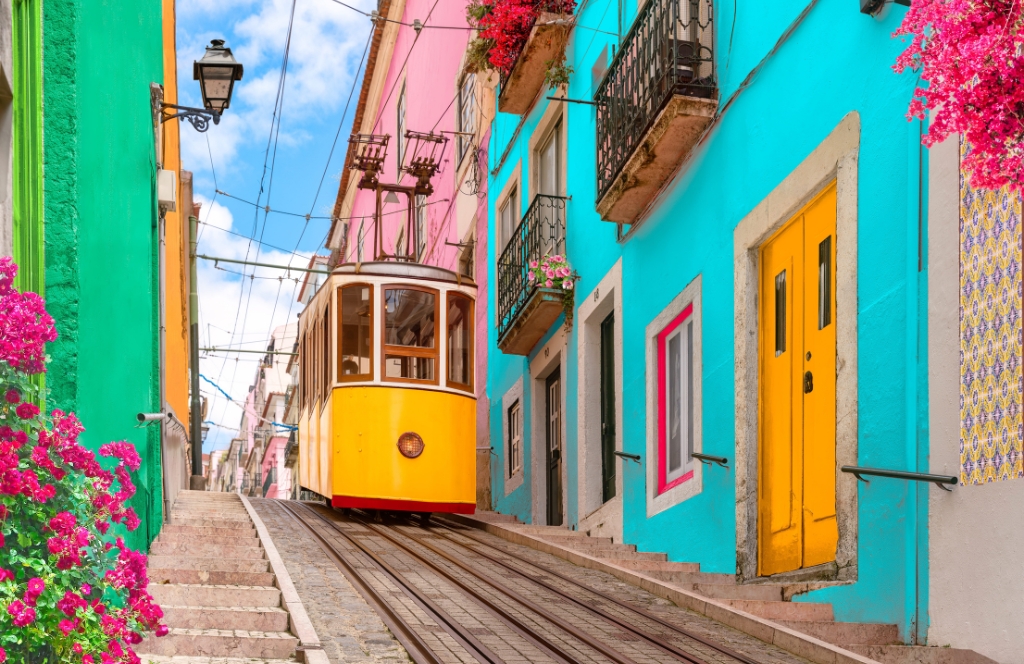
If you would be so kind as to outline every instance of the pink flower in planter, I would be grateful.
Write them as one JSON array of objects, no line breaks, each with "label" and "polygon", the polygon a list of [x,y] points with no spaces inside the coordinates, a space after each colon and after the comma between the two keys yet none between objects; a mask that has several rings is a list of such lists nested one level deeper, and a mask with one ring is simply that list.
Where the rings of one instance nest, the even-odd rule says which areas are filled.
[{"label": "pink flower in planter", "polygon": [[571,279],[567,279],[565,280],[564,280],[562,285],[565,290],[571,290],[574,288],[574,284],[572,280]]},{"label": "pink flower in planter", "polygon": [[536,269],[538,266],[538,262],[537,260],[534,260],[530,261],[529,265],[531,269]]},{"label": "pink flower in planter", "polygon": [[532,271],[528,273],[528,280],[529,282],[533,282],[535,279],[535,275]]},{"label": "pink flower in planter", "polygon": [[545,287],[550,288],[553,286],[553,281],[550,279],[548,279],[545,283]]},{"label": "pink flower in planter", "polygon": [[563,257],[560,255],[554,255],[551,260],[558,263],[563,262]]}]

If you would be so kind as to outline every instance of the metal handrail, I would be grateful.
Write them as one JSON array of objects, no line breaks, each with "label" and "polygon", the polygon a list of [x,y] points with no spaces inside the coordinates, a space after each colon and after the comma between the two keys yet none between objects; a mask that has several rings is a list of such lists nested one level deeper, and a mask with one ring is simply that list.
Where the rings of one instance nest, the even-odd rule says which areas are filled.
[{"label": "metal handrail", "polygon": [[565,250],[566,220],[566,197],[538,194],[508,241],[498,260],[497,316],[499,341],[503,337],[538,286],[537,282],[529,280],[529,261],[542,259],[545,254],[562,254]]},{"label": "metal handrail", "polygon": [[622,458],[634,461],[639,464],[641,461],[641,456],[637,454],[633,454],[615,450],[613,454]]},{"label": "metal handrail", "polygon": [[953,491],[947,485],[958,485],[959,479],[955,476],[941,475],[906,471],[872,468],[846,465],[841,467],[842,472],[853,474],[860,481],[871,483],[862,476],[873,476],[914,481],[929,482],[946,491]]},{"label": "metal handrail", "polygon": [[596,124],[597,196],[599,200],[605,195],[658,116],[674,95],[713,99],[717,91],[714,57],[713,0],[649,0],[640,11],[594,95],[597,111]]},{"label": "metal handrail", "polygon": [[696,459],[706,465],[717,464],[722,467],[728,469],[728,458],[726,457],[716,456],[699,453],[691,453],[691,457]]}]

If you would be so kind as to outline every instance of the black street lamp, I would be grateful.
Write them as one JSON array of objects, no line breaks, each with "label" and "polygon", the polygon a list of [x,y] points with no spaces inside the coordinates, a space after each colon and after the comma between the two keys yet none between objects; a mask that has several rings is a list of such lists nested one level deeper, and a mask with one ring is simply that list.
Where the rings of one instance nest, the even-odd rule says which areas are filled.
[{"label": "black street lamp", "polygon": [[199,80],[204,109],[161,103],[162,118],[161,123],[173,118],[183,118],[189,121],[198,132],[205,132],[208,128],[210,119],[217,125],[223,112],[229,107],[233,90],[234,81],[243,79],[243,65],[235,60],[230,48],[224,46],[224,40],[214,39],[211,43],[202,59],[194,62],[194,80]]}]

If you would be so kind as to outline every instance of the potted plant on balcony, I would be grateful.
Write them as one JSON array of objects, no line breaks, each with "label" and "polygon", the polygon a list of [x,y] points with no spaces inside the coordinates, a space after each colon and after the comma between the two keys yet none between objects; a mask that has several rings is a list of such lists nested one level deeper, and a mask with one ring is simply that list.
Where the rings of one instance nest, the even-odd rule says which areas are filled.
[{"label": "potted plant on balcony", "polygon": [[539,287],[560,290],[565,314],[565,327],[568,331],[572,326],[574,306],[575,283],[578,279],[578,275],[571,268],[566,258],[560,254],[546,255],[540,261],[530,260],[528,280]]},{"label": "potted plant on balcony", "polygon": [[[496,69],[501,77],[502,89],[499,102],[504,112],[521,113],[526,111],[543,84],[551,88],[566,84],[573,71],[566,63],[566,45],[571,16],[575,8],[575,0],[470,0],[467,10],[467,21],[480,31],[467,47],[466,70],[472,72]],[[538,21],[543,15],[547,18],[541,25]]]}]

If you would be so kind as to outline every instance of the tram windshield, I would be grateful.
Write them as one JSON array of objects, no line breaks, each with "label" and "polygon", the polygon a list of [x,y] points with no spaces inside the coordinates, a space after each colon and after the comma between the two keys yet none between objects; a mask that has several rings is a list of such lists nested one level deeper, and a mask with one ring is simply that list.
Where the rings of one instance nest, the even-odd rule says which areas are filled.
[{"label": "tram windshield", "polygon": [[436,342],[437,296],[435,292],[409,288],[387,288],[384,296],[385,314],[384,336],[385,352],[385,378],[391,378],[435,381],[435,366],[437,359]]}]

